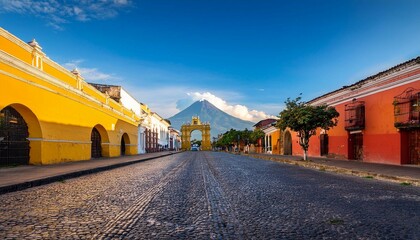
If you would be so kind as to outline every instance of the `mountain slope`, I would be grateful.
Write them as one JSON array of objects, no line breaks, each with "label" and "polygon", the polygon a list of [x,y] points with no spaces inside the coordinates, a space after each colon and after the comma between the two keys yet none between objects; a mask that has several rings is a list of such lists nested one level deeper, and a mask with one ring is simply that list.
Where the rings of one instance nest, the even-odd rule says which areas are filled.
[{"label": "mountain slope", "polygon": [[181,129],[181,125],[191,121],[192,116],[199,116],[201,122],[209,122],[211,127],[211,137],[217,137],[217,134],[224,133],[232,128],[238,130],[251,129],[254,124],[253,122],[243,120],[232,116],[222,111],[206,100],[197,101],[182,111],[171,117],[169,119],[173,128],[180,130]]}]

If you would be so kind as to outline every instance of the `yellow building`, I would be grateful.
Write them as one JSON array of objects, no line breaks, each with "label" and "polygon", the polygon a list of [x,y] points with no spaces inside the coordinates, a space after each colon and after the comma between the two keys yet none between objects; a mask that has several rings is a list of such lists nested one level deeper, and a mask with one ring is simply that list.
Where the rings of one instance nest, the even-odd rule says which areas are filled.
[{"label": "yellow building", "polygon": [[34,40],[28,43],[22,41],[0,27],[0,165],[9,164],[49,164],[70,161],[87,160],[93,157],[112,157],[127,154],[137,154],[137,149],[139,117],[132,111],[125,108],[106,94],[102,93],[84,81],[77,70],[69,71],[47,57],[38,43]]},{"label": "yellow building", "polygon": [[282,154],[281,147],[282,146],[281,141],[281,130],[274,126],[275,125],[270,124],[262,129],[263,130],[265,134],[264,145],[264,151],[265,153],[276,154]]},{"label": "yellow building", "polygon": [[263,153],[275,154],[288,155],[292,155],[292,141],[291,132],[289,128],[288,128],[283,131],[278,128],[275,126],[275,122],[272,122],[260,128],[261,129],[262,129],[265,134],[264,140]]}]

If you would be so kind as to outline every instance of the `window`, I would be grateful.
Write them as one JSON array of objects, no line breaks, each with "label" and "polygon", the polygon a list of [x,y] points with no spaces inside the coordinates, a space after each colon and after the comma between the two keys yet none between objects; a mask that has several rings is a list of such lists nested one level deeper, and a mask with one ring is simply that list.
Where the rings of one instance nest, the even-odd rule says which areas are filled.
[{"label": "window", "polygon": [[420,90],[412,88],[408,88],[401,94],[395,97],[393,102],[394,108],[394,126],[398,128],[407,128],[420,127]]},{"label": "window", "polygon": [[349,104],[345,105],[345,129],[350,131],[357,130],[361,130],[365,128],[365,103],[362,101],[356,101],[355,99]]}]

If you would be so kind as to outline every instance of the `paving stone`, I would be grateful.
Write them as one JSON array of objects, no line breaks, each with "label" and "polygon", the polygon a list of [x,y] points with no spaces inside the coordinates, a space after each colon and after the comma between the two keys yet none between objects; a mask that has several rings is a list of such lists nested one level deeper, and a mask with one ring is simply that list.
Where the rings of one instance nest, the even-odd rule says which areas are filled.
[{"label": "paving stone", "polygon": [[108,171],[68,180],[64,183],[55,183],[11,193],[0,195],[0,239],[420,239],[420,188],[323,172],[280,163],[255,159],[244,156],[213,152],[185,152]]}]

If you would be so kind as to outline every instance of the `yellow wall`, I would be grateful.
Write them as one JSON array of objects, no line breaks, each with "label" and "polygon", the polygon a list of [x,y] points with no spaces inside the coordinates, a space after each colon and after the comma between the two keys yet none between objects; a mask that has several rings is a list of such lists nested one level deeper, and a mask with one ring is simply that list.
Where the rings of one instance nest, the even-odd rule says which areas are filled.
[{"label": "yellow wall", "polygon": [[280,136],[280,130],[273,131],[275,132],[270,133],[271,137],[271,144],[272,154],[282,154],[281,149],[282,146]]},{"label": "yellow wall", "polygon": [[91,131],[96,125],[101,134],[102,142],[102,156],[119,156],[121,139],[126,132],[129,139],[125,139],[126,147],[126,154],[137,154],[137,119],[133,118],[133,113],[111,99],[106,102],[106,96],[82,81],[83,91],[77,89],[77,78],[71,73],[50,60],[44,60],[43,68],[42,70],[32,66],[32,54],[22,41],[11,35],[0,28],[0,80],[2,92],[0,96],[0,110],[8,106],[15,108],[23,117],[29,126],[30,154],[30,164],[48,164],[69,161],[86,160],[91,158]]}]

